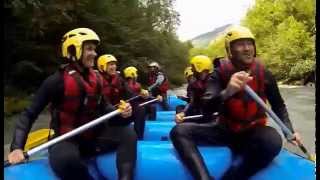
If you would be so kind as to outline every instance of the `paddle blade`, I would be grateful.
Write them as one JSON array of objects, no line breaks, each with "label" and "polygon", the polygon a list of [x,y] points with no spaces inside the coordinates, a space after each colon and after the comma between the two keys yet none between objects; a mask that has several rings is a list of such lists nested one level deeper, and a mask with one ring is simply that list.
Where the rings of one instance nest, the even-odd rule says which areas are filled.
[{"label": "paddle blade", "polygon": [[308,154],[308,159],[309,159],[314,162],[316,162],[316,154],[312,155],[313,154]]},{"label": "paddle blade", "polygon": [[26,142],[24,149],[24,151],[27,151],[44,143],[48,141],[49,133],[51,138],[54,134],[54,131],[51,129],[40,129],[30,133]]}]

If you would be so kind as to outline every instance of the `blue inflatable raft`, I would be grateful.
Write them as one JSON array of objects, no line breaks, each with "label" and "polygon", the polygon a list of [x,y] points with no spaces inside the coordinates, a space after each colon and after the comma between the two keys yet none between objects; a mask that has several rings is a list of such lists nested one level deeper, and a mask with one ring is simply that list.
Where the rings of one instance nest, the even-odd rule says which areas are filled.
[{"label": "blue inflatable raft", "polygon": [[[138,141],[138,147],[137,160],[135,172],[135,179],[140,180],[172,180],[176,179],[187,180],[192,179],[191,175],[181,162],[177,153],[171,143],[162,141]],[[255,175],[251,180],[283,180],[283,178],[294,180],[315,180],[315,164],[310,161],[289,152],[283,149],[281,152],[268,167],[262,170]],[[4,180],[55,180],[57,179],[49,165],[46,156],[41,159],[33,160],[26,163],[4,168]],[[210,174],[217,179],[221,178],[222,176],[231,165],[236,164],[237,161],[232,161],[230,150],[226,147],[211,147],[201,146],[199,149],[209,169]],[[93,177],[98,180],[106,178],[112,180],[117,180],[117,174],[115,160],[115,153],[108,153],[89,160],[88,161],[89,170]]]},{"label": "blue inflatable raft", "polygon": [[[169,132],[175,124],[174,121],[175,107],[178,105],[184,105],[185,102],[173,96],[169,96],[168,100],[171,111],[161,111],[157,112],[157,120],[153,122],[148,121],[145,128],[144,141],[138,141],[137,162],[135,172],[135,180],[167,180],[176,179],[187,180],[192,179],[191,175],[181,162],[177,153],[169,140]],[[292,180],[315,180],[315,163],[301,157],[283,149],[281,152],[267,168],[262,170],[255,175],[251,180],[281,180],[284,178]],[[49,165],[46,152],[39,152],[36,160],[30,160],[29,162],[4,168],[4,180],[58,180]],[[230,150],[226,147],[200,146],[199,149],[208,167],[210,174],[217,179],[221,178],[224,172],[232,165],[236,165],[239,160],[232,160]],[[111,152],[91,159],[87,161],[90,174],[97,180],[108,179],[112,180],[117,178],[117,173],[115,161],[115,152]],[[160,106],[157,110],[161,110]]]}]

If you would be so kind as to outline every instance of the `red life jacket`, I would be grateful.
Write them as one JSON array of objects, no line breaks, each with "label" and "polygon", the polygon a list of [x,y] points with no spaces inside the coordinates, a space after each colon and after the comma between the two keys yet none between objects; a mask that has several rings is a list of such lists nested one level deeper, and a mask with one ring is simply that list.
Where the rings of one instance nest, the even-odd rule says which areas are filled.
[{"label": "red life jacket", "polygon": [[158,71],[157,73],[149,73],[148,76],[148,82],[149,86],[155,83],[158,75],[164,75],[164,80],[160,86],[158,88],[161,94],[166,94],[166,93],[169,88],[169,82],[167,78],[162,72]]},{"label": "red life jacket", "polygon": [[135,81],[131,78],[130,77],[127,81],[128,86],[131,90],[133,92],[137,95],[140,94],[141,88],[141,87],[140,83],[139,83]]},{"label": "red life jacket", "polygon": [[[243,90],[235,94],[224,102],[224,111],[222,114],[221,121],[226,122],[229,127],[235,132],[237,132],[260,125],[266,125],[267,120],[264,112],[262,108]],[[256,58],[250,67],[250,73],[253,79],[246,84],[249,86],[266,102],[266,96],[264,92],[265,89],[264,84],[264,74],[265,72],[264,67]],[[219,72],[222,80],[222,87],[225,89],[233,73],[238,72],[233,65],[230,60],[222,60],[221,63]]]},{"label": "red life jacket", "polygon": [[117,74],[113,76],[104,76],[103,81],[104,86],[103,87],[103,93],[104,97],[108,99],[112,105],[118,104],[120,102],[122,93],[123,93],[124,89],[123,84],[122,86],[122,81],[118,74]]},{"label": "red life jacket", "polygon": [[[84,80],[82,76],[75,69],[68,65],[62,72],[64,83],[64,94],[62,99],[62,103],[57,107],[54,107],[56,115],[58,115],[57,119],[59,124],[58,129],[59,134],[63,134],[69,132],[75,128],[87,123],[97,118],[97,112],[102,96],[102,79],[98,73],[91,69],[89,71],[88,77],[88,81]],[[94,135],[93,130],[88,130],[79,136],[86,139],[91,139]]]}]

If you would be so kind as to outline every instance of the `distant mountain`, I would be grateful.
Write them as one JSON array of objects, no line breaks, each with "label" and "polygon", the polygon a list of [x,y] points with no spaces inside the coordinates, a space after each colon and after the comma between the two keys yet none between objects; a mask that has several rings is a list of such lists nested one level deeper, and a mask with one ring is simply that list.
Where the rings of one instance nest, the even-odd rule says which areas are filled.
[{"label": "distant mountain", "polygon": [[195,47],[206,47],[210,42],[212,40],[222,33],[227,28],[233,24],[228,24],[217,28],[212,31],[202,34],[190,40],[194,46]]}]

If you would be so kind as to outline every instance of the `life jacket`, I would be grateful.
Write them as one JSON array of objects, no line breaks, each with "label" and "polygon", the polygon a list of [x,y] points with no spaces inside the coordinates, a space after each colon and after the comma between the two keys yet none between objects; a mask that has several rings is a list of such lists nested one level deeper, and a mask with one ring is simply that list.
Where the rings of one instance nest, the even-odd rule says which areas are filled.
[{"label": "life jacket", "polygon": [[166,94],[166,93],[169,88],[169,82],[166,76],[162,72],[158,71],[157,73],[149,73],[148,78],[148,82],[149,86],[155,83],[158,75],[164,75],[164,80],[161,85],[157,88],[160,92],[162,94]]},{"label": "life jacket", "polygon": [[122,93],[123,93],[124,89],[122,82],[122,80],[118,74],[117,74],[113,76],[103,76],[103,83],[104,85],[103,90],[103,94],[105,98],[107,98],[112,105],[118,104],[120,102]]},{"label": "life jacket", "polygon": [[[102,95],[102,79],[98,72],[93,71],[95,70],[90,69],[88,73],[88,81],[84,80],[80,73],[70,66],[66,66],[61,72],[64,84],[64,90],[62,100],[62,102],[55,106],[52,105],[50,108],[52,114],[53,120],[59,124],[55,128],[58,132],[57,134],[61,135],[68,132],[97,118],[98,114],[98,109],[101,101]],[[80,137],[89,140],[93,138],[96,132],[90,129],[80,134]]]},{"label": "life jacket", "polygon": [[140,83],[139,83],[135,81],[131,78],[130,77],[127,81],[128,86],[131,90],[133,92],[137,95],[140,94],[141,88],[141,87]]},{"label": "life jacket", "polygon": [[[231,130],[235,132],[239,132],[246,129],[261,125],[265,126],[267,121],[265,113],[261,107],[242,89],[224,102],[224,111],[219,119],[223,122],[227,123]],[[265,89],[264,84],[264,76],[265,70],[263,65],[256,58],[253,62],[249,68],[250,73],[253,79],[246,84],[249,86],[262,98],[265,103],[266,101],[266,96],[264,92]],[[220,67],[218,71],[222,80],[222,87],[226,88],[229,81],[234,73],[240,71],[235,68],[230,60],[222,60]]]}]

